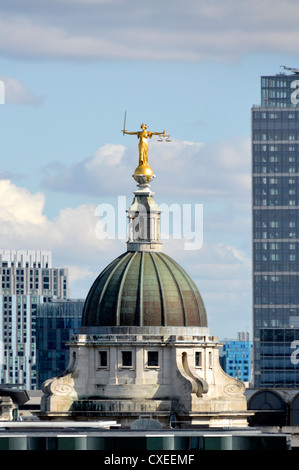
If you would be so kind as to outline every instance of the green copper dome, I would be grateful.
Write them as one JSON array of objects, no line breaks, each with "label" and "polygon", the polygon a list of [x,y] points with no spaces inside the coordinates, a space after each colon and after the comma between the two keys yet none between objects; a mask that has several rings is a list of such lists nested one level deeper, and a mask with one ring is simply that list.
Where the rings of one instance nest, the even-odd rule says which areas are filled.
[{"label": "green copper dome", "polygon": [[159,252],[128,251],[117,258],[98,276],[91,288],[86,299],[82,319],[82,326],[183,326],[206,327],[207,323],[206,311],[200,294],[194,282],[178,263],[168,256]]}]

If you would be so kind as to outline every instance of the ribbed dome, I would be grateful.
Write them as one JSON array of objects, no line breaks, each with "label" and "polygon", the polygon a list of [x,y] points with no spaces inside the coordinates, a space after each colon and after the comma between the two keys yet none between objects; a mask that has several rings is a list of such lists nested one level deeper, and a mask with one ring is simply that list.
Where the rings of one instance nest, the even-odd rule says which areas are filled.
[{"label": "ribbed dome", "polygon": [[129,251],[117,258],[99,275],[90,290],[85,303],[82,320],[82,326],[184,326],[207,327],[207,318],[205,308],[199,292],[193,281],[180,265],[167,255],[159,252],[133,252]]}]

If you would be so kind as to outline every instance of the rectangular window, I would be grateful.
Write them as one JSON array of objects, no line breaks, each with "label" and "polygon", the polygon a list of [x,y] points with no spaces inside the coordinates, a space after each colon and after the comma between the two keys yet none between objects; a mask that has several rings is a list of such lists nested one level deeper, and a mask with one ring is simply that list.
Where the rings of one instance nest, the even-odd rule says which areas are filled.
[{"label": "rectangular window", "polygon": [[147,362],[148,367],[155,367],[159,366],[159,355],[158,351],[148,351]]},{"label": "rectangular window", "polygon": [[198,367],[202,367],[202,352],[198,351],[196,351],[195,354],[195,366]]},{"label": "rectangular window", "polygon": [[106,368],[108,364],[108,355],[107,351],[99,351],[99,359],[98,366],[102,368]]},{"label": "rectangular window", "polygon": [[212,352],[210,352],[208,353],[209,363],[209,368],[212,368],[213,366],[212,356]]},{"label": "rectangular window", "polygon": [[132,367],[132,351],[122,351],[122,366],[125,367]]}]

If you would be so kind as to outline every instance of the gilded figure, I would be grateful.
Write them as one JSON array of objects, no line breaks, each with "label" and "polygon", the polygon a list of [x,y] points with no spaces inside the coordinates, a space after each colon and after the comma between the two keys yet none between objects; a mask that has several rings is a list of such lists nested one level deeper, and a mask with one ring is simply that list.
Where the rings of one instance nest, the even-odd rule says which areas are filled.
[{"label": "gilded figure", "polygon": [[153,132],[147,131],[147,125],[145,124],[141,124],[141,131],[133,132],[129,132],[124,129],[123,130],[123,134],[136,135],[139,140],[139,166],[148,166],[148,138],[152,138],[153,135],[157,135],[161,136],[166,137],[165,133],[165,129],[163,132]]}]

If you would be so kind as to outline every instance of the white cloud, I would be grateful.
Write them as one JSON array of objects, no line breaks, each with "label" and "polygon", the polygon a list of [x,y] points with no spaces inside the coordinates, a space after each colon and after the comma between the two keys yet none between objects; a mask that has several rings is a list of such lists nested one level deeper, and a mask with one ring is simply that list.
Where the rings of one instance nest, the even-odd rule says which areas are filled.
[{"label": "white cloud", "polygon": [[46,219],[42,212],[44,207],[45,199],[44,195],[40,193],[32,195],[26,188],[20,188],[13,184],[8,180],[0,180],[0,219],[3,224],[16,224],[18,225],[27,224],[33,227],[42,226],[45,222]]},{"label": "white cloud", "polygon": [[234,61],[253,53],[280,53],[298,55],[297,47],[299,36],[297,21],[299,10],[298,2],[290,0],[251,0],[216,0],[209,4],[203,0],[190,0],[183,6],[179,0],[165,1],[152,0],[150,4],[133,0],[124,1],[90,0],[46,0],[39,2],[28,1],[25,8],[19,0],[4,1],[1,6],[2,18],[0,22],[0,51],[6,55],[86,59],[127,59],[169,61],[177,60],[182,61]]},{"label": "white cloud", "polygon": [[92,172],[96,169],[100,168],[100,170],[103,166],[108,167],[115,167],[121,164],[125,149],[122,145],[111,145],[107,144],[102,147],[98,149],[95,153],[92,158],[88,159],[85,164],[86,170]]},{"label": "white cloud", "polygon": [[123,176],[130,173],[128,162],[125,157],[126,152],[126,148],[120,145],[107,144],[96,150],[93,156],[87,158],[80,162],[67,167],[59,162],[55,162],[46,166],[43,170],[44,174],[43,183],[45,187],[52,190],[73,193],[89,194],[95,196],[111,194],[116,194],[116,190],[121,191],[129,180]]},{"label": "white cloud", "polygon": [[44,99],[33,94],[27,89],[25,85],[20,82],[17,78],[13,77],[8,77],[0,74],[0,79],[4,84],[4,88],[5,102],[8,102],[25,105],[39,105],[42,101]]},{"label": "white cloud", "polygon": [[[246,198],[250,195],[250,137],[246,137],[212,143],[184,142],[173,140],[169,143],[150,142],[149,163],[157,177],[152,184],[153,189],[161,196],[167,195],[174,198],[179,198],[192,196],[202,202],[207,194],[209,197]],[[133,182],[130,178],[138,163],[138,150],[136,142],[135,146],[127,149],[120,145],[107,144],[96,151],[94,155],[68,167],[56,162],[44,168],[43,186],[54,191],[73,192],[98,196],[110,194],[126,194],[134,188]]]},{"label": "white cloud", "polygon": [[68,269],[69,279],[71,283],[80,280],[82,281],[83,279],[88,278],[89,279],[94,274],[90,269],[89,267],[72,265],[68,265],[67,267]]},{"label": "white cloud", "polygon": [[[96,235],[96,225],[99,219],[95,213],[95,205],[82,205],[75,208],[63,208],[55,220],[48,219],[44,213],[45,196],[41,194],[32,194],[27,189],[19,187],[6,180],[0,183],[0,244],[1,248],[28,249],[43,249],[53,251],[54,259],[59,260],[60,265],[82,267],[82,278],[86,278],[88,274],[86,266],[99,265],[109,261],[111,256],[119,254],[119,250],[124,250],[124,243],[116,240],[99,240]],[[72,267],[73,280],[78,279],[79,271]]]}]

